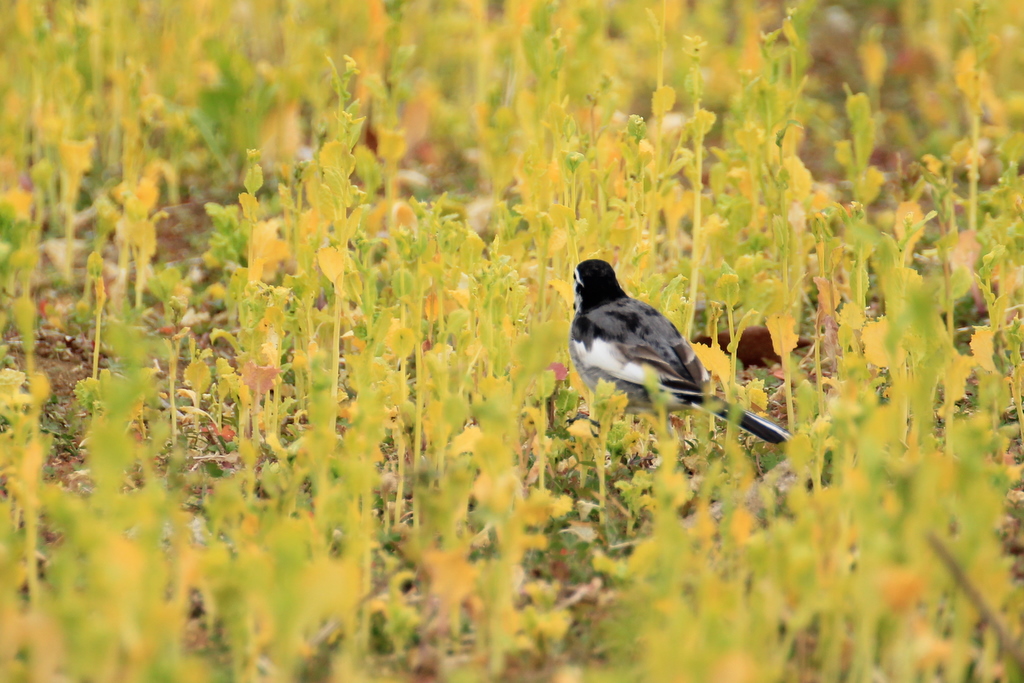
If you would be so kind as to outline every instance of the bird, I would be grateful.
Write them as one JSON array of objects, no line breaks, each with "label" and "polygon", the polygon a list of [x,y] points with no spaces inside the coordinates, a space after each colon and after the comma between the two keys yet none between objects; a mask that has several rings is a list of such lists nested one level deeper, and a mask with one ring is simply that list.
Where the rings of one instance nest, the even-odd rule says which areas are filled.
[{"label": "bird", "polygon": [[580,262],[574,272],[575,311],[569,334],[569,352],[573,365],[589,389],[594,390],[601,379],[611,382],[628,397],[628,412],[651,412],[656,404],[647,390],[651,373],[667,399],[667,408],[672,411],[690,408],[703,409],[723,419],[732,420],[735,413],[742,429],[767,442],[777,444],[789,440],[791,433],[767,419],[729,404],[705,391],[711,377],[690,344],[667,318],[651,305],[629,296],[621,287],[611,264],[598,258]]}]

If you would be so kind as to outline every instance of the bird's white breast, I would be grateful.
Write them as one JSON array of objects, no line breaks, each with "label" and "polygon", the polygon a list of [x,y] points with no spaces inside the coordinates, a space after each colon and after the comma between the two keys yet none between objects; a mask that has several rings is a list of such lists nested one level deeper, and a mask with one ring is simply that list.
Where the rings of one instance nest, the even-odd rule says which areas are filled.
[{"label": "bird's white breast", "polygon": [[641,384],[645,382],[645,370],[640,364],[626,360],[616,346],[597,337],[588,349],[583,342],[576,340],[572,342],[576,357],[581,368],[581,375],[587,375],[582,370],[587,367],[600,370],[614,378]]}]

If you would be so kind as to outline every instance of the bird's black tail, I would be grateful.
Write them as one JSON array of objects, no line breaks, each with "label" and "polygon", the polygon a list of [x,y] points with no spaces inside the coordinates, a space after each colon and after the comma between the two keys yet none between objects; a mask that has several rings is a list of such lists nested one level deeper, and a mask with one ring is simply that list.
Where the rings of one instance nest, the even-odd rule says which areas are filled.
[{"label": "bird's black tail", "polygon": [[[778,444],[789,440],[792,436],[788,431],[770,420],[759,416],[749,411],[743,410],[738,407],[722,403],[717,403],[710,412],[722,419],[736,423],[739,427],[753,435],[769,443]],[[734,417],[734,413],[739,414]]]},{"label": "bird's black tail", "polygon": [[688,384],[680,383],[671,383],[663,381],[662,386],[668,389],[680,406],[690,406],[700,408],[715,415],[720,418],[738,424],[742,429],[767,442],[774,444],[785,442],[791,438],[791,434],[785,429],[768,420],[748,411],[743,410],[737,406],[731,406],[718,398],[705,396],[702,392]]},{"label": "bird's black tail", "polygon": [[[769,443],[776,444],[784,442],[791,438],[791,434],[785,429],[771,421],[745,410],[739,422],[739,426],[743,429],[757,437]],[[722,416],[728,419],[728,412]]]}]

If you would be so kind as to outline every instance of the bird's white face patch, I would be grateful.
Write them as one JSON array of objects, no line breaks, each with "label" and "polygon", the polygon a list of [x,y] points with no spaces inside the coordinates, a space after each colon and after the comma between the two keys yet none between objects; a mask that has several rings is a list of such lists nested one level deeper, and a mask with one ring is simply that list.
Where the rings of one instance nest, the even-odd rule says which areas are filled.
[{"label": "bird's white face patch", "polygon": [[[598,338],[593,340],[591,347],[587,349],[584,343],[580,341],[573,342],[581,366],[595,368],[602,371],[611,377],[639,384],[645,384],[645,370],[640,364],[625,360],[615,345]],[[581,372],[581,376],[587,373]]]},{"label": "bird's white face patch", "polygon": [[583,284],[578,269],[574,269],[574,278],[575,282],[574,291],[575,298],[574,299],[574,310],[578,311],[581,309],[582,299],[582,294]]}]

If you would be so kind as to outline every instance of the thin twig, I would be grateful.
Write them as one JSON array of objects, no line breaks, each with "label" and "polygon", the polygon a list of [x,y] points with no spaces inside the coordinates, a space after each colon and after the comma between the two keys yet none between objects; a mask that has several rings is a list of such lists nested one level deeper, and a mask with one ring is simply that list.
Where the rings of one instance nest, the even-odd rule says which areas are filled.
[{"label": "thin twig", "polygon": [[975,585],[971,583],[964,570],[944,543],[934,533],[929,532],[927,536],[928,541],[934,551],[979,613],[984,621],[988,623],[995,631],[1001,647],[1016,663],[1019,670],[1024,671],[1024,654],[1018,642],[1010,633],[1006,626],[995,612],[988,604]]}]

